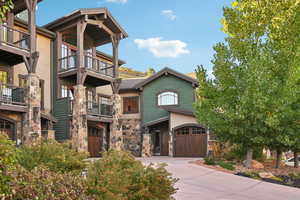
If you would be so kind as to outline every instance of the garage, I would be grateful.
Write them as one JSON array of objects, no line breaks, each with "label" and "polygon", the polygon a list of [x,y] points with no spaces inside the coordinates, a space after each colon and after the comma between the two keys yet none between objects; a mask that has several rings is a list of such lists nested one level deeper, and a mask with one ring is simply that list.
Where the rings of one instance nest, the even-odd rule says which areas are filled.
[{"label": "garage", "polygon": [[195,126],[181,126],[174,129],[174,156],[179,157],[205,157],[207,153],[207,134],[206,129],[200,126],[193,125]]}]

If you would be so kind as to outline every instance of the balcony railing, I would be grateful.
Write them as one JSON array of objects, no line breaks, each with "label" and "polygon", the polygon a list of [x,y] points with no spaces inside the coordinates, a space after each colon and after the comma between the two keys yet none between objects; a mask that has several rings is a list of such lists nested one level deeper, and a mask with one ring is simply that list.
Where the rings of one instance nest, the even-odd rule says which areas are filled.
[{"label": "balcony railing", "polygon": [[111,77],[114,77],[114,66],[105,62],[104,62],[98,58],[94,57],[90,55],[86,54],[85,56],[84,63],[86,69],[87,67],[87,69],[95,72],[101,74]]},{"label": "balcony railing", "polygon": [[[87,114],[91,115],[102,116],[106,116],[111,117],[112,115],[112,105],[108,103],[96,102],[92,101],[88,101],[86,102]],[[70,113],[71,115],[73,111],[74,102],[75,101],[70,99],[69,107]]]},{"label": "balcony railing", "polygon": [[87,101],[87,113],[91,115],[109,116],[112,116],[112,106],[111,104],[107,104],[90,101]]},{"label": "balcony railing", "polygon": [[[114,77],[114,66],[99,59],[86,54],[84,57],[84,66],[87,70],[92,71],[96,73],[111,77]],[[75,55],[71,55],[59,59],[59,72],[64,72],[70,70],[76,69],[77,67],[77,56]]]},{"label": "balcony railing", "polygon": [[30,34],[26,32],[19,30],[16,29],[3,24],[0,24],[0,41],[1,45],[5,45],[17,48],[22,50],[29,51],[30,49]]},{"label": "balcony railing", "polygon": [[4,84],[0,84],[0,102],[5,104],[20,105],[25,105],[25,99],[26,91],[24,88],[18,87],[12,85]]},{"label": "balcony railing", "polygon": [[76,60],[77,56],[75,55],[69,55],[71,56],[67,56],[59,59],[59,63],[60,69],[59,67],[59,72],[62,72],[70,70],[75,69],[77,68],[76,64]]}]

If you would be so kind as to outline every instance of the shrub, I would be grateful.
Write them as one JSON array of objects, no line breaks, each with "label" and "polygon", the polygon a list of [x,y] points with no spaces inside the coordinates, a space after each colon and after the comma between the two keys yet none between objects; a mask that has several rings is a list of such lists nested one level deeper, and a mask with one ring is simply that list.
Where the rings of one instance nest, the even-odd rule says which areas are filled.
[{"label": "shrub", "polygon": [[14,191],[13,193],[5,198],[7,200],[29,199],[50,200],[88,200],[93,199],[86,194],[86,185],[83,179],[79,176],[75,176],[69,173],[60,173],[54,172],[44,167],[40,166],[29,171],[21,167],[17,167],[14,171],[10,172],[13,179],[10,184]]},{"label": "shrub", "polygon": [[[232,161],[234,160],[241,161],[245,160],[245,157],[247,153],[247,149],[240,145],[234,145],[229,151],[224,154],[224,159]],[[253,150],[253,159],[256,160],[261,161],[265,160],[265,157],[263,153],[263,149],[259,147],[258,147]]]},{"label": "shrub", "polygon": [[225,169],[233,171],[234,170],[235,170],[234,164],[228,162],[220,161],[217,163],[220,167],[221,167]]},{"label": "shrub", "polygon": [[207,165],[216,165],[216,162],[214,158],[212,157],[205,157],[204,159],[204,163]]},{"label": "shrub", "polygon": [[71,149],[71,146],[67,143],[57,143],[59,142],[48,140],[50,141],[41,141],[39,144],[31,146],[26,146],[22,147],[20,152],[18,155],[18,163],[27,170],[31,170],[37,167],[42,165],[53,171],[58,172],[71,172],[78,173],[82,171],[86,166],[83,161],[86,157],[86,155],[81,153],[76,152],[76,151]]},{"label": "shrub", "polygon": [[9,170],[13,170],[14,169],[17,162],[17,157],[16,159],[17,151],[17,150],[14,143],[8,139],[9,138],[5,135],[0,134],[0,196],[6,194],[10,194],[11,190],[8,183],[12,180],[12,178],[8,173]]},{"label": "shrub", "polygon": [[156,167],[150,166],[145,167],[140,161],[138,161],[128,153],[116,151],[111,151],[104,153],[103,159],[102,159],[94,163],[89,169],[87,180],[88,182],[88,190],[89,194],[94,195],[97,200],[141,200],[139,199],[148,200],[169,200],[176,191],[174,184],[176,183],[177,179],[172,178],[170,173],[165,170],[164,166],[160,166]]}]

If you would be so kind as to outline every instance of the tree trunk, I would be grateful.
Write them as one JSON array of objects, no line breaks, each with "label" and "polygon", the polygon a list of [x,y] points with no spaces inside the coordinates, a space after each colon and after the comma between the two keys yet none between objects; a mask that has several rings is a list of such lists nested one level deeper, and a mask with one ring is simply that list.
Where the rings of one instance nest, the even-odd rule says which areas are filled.
[{"label": "tree trunk", "polygon": [[246,160],[245,167],[247,168],[251,168],[252,166],[253,151],[253,149],[249,148],[247,151]]},{"label": "tree trunk", "polygon": [[275,168],[278,169],[280,166],[282,152],[280,150],[276,150],[276,164]]},{"label": "tree trunk", "polygon": [[299,156],[297,151],[295,151],[294,154],[294,168],[299,168]]}]

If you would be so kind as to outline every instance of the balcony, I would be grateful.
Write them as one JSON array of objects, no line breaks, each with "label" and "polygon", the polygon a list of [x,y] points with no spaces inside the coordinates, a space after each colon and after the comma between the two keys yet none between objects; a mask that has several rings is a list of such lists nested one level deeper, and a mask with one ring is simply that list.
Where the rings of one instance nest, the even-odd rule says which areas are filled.
[{"label": "balcony", "polygon": [[23,62],[23,56],[29,57],[30,55],[30,34],[27,32],[25,32],[3,24],[0,24],[0,58],[2,58],[4,62],[9,64],[10,65],[15,65]]},{"label": "balcony", "polygon": [[0,109],[3,110],[7,110],[19,112],[26,112],[26,103],[25,99],[26,95],[26,91],[24,88],[18,87],[12,85],[4,84],[0,84]]},{"label": "balcony", "polygon": [[[88,101],[86,102],[87,114],[89,115],[101,117],[112,117],[112,106],[111,102],[102,102]],[[70,99],[69,108],[71,114],[72,114],[73,108],[73,100]]]},{"label": "balcony", "polygon": [[89,115],[102,116],[111,117],[112,115],[112,106],[111,104],[107,104],[90,101],[87,101],[87,112]]},{"label": "balcony", "polygon": [[[84,57],[84,69],[86,73],[86,77],[85,84],[88,84],[95,87],[101,86],[109,84],[113,81],[114,77],[114,66],[106,62],[104,62],[98,58],[85,54]],[[60,78],[64,78],[72,80],[76,80],[78,71],[77,64],[77,56],[75,52],[73,55],[70,55],[59,59],[58,75]]]}]

